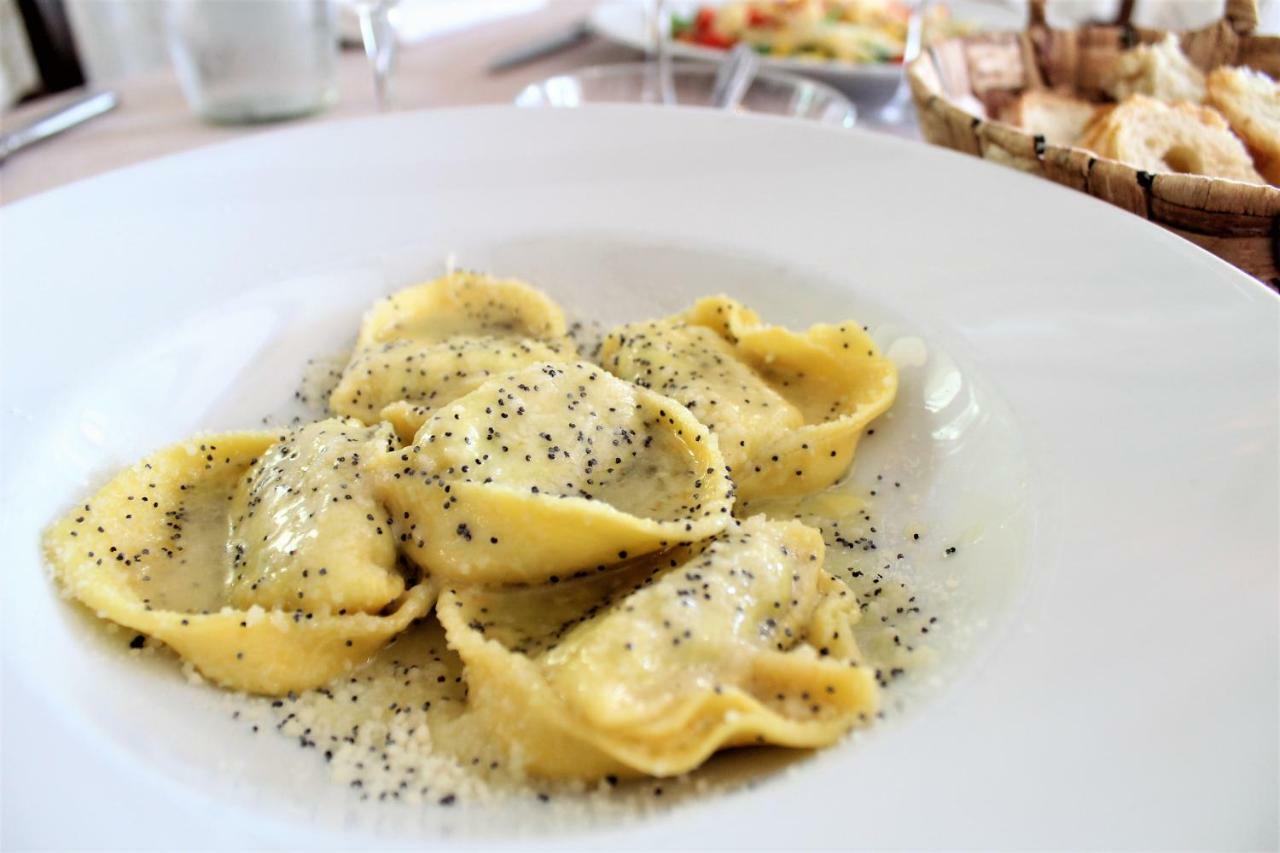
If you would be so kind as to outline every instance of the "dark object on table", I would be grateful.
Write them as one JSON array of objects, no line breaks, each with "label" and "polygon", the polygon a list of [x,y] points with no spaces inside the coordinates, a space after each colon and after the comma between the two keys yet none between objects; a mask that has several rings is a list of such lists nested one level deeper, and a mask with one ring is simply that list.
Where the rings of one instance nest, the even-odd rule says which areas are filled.
[{"label": "dark object on table", "polygon": [[63,0],[17,0],[17,5],[25,26],[26,33],[41,80],[41,87],[33,96],[52,94],[85,85],[85,78]]}]

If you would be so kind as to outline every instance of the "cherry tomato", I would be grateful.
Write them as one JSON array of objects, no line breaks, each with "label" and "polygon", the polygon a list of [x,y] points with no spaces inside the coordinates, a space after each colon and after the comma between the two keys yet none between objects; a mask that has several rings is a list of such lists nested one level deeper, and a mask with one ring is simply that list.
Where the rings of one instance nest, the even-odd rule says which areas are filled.
[{"label": "cherry tomato", "polygon": [[720,34],[714,29],[715,13],[712,8],[701,8],[698,13],[695,21],[693,41],[698,44],[710,47],[726,49],[733,46],[734,41]]},{"label": "cherry tomato", "polygon": [[733,47],[735,41],[712,30],[708,30],[699,34],[696,40],[698,44],[710,47],[726,49]]}]

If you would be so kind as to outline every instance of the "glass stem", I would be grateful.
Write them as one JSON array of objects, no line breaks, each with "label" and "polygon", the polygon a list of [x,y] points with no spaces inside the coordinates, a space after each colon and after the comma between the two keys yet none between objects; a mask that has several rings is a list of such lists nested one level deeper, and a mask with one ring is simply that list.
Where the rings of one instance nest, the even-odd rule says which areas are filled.
[{"label": "glass stem", "polygon": [[907,66],[918,57],[925,47],[924,36],[924,24],[933,0],[916,0],[911,4],[908,22],[908,29],[904,46],[902,66],[903,74],[892,98],[878,112],[878,117],[881,122],[888,125],[900,125],[908,118],[911,94],[905,71]]},{"label": "glass stem", "polygon": [[651,41],[651,55],[656,58],[661,102],[666,105],[676,105],[676,99],[669,39],[670,28],[669,19],[669,11],[666,0],[652,0]]},{"label": "glass stem", "polygon": [[373,0],[373,2],[361,3],[357,7],[363,45],[372,70],[373,78],[375,106],[379,112],[387,110],[389,103],[389,77],[395,54],[396,45],[394,32],[388,14],[392,3],[387,0]]}]

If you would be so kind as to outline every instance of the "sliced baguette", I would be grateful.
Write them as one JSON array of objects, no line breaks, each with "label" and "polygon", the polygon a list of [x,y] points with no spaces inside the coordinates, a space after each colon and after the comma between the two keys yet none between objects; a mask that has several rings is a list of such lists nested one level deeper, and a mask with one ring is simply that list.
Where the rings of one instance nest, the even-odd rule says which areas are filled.
[{"label": "sliced baguette", "polygon": [[1226,120],[1215,109],[1185,102],[1168,105],[1144,95],[1133,95],[1120,104],[1102,113],[1087,127],[1078,144],[1104,157],[1121,161],[1137,169],[1152,173],[1193,173],[1254,183],[1264,183],[1242,142],[1232,134]]},{"label": "sliced baguette", "polygon": [[1207,102],[1224,115],[1233,130],[1244,142],[1253,157],[1256,168],[1269,183],[1280,185],[1280,85],[1265,74],[1251,69],[1222,66],[1212,71],[1207,77]]},{"label": "sliced baguette", "polygon": [[1117,57],[1104,83],[1104,90],[1119,102],[1135,94],[1142,94],[1167,103],[1180,101],[1203,102],[1205,94],[1205,75],[1182,52],[1176,35],[1170,32],[1164,40],[1152,45],[1142,45],[1124,52]]},{"label": "sliced baguette", "polygon": [[1024,93],[1001,112],[1001,120],[1019,127],[1033,134],[1042,135],[1047,143],[1065,146],[1073,145],[1099,109],[1097,105],[1081,99],[1049,90],[1031,90]]}]

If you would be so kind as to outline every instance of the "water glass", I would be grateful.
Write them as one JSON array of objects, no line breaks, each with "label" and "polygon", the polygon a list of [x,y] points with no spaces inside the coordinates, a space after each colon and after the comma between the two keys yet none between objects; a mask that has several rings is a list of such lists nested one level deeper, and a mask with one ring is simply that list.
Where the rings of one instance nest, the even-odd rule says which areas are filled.
[{"label": "water glass", "polygon": [[219,123],[246,123],[276,120],[309,114],[324,108],[336,99],[336,67],[337,45],[334,8],[330,0],[169,0],[166,12],[169,48],[180,84],[191,107],[206,120]]}]

